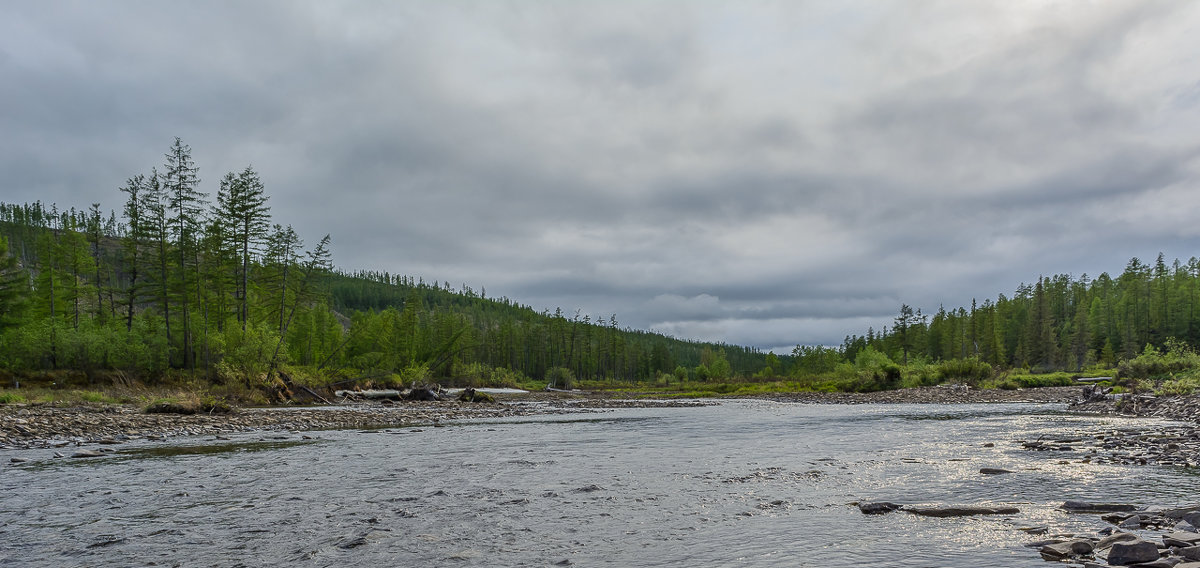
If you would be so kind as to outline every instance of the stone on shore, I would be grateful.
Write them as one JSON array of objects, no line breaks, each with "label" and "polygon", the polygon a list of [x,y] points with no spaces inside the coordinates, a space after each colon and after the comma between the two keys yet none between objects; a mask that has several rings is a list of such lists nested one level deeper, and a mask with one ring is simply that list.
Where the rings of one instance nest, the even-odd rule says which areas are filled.
[{"label": "stone on shore", "polygon": [[1166,546],[1185,548],[1200,545],[1200,533],[1190,532],[1174,532],[1162,536],[1163,541]]},{"label": "stone on shore", "polygon": [[1165,558],[1159,558],[1159,559],[1147,562],[1130,565],[1131,568],[1174,568],[1178,562]]},{"label": "stone on shore", "polygon": [[1109,565],[1125,566],[1155,561],[1160,558],[1158,547],[1152,542],[1137,539],[1132,541],[1113,543],[1107,558]]},{"label": "stone on shore", "polygon": [[88,449],[84,449],[75,452],[70,456],[73,458],[80,458],[101,457],[107,454],[99,451]]},{"label": "stone on shore", "polygon": [[1105,537],[1098,542],[1095,548],[1100,549],[1110,548],[1113,544],[1121,542],[1129,542],[1139,540],[1138,536],[1132,533],[1122,532],[1118,532],[1106,537]]}]

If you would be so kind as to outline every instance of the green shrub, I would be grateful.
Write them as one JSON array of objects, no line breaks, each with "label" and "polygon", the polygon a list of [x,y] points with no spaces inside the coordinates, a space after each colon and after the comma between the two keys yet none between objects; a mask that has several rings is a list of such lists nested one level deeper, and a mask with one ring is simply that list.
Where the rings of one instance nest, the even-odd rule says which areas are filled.
[{"label": "green shrub", "polygon": [[1162,378],[1172,374],[1191,369],[1200,368],[1200,357],[1185,342],[1172,338],[1168,338],[1165,343],[1165,349],[1161,351],[1148,344],[1142,353],[1135,358],[1123,361],[1118,365],[1117,378],[1126,379]]},{"label": "green shrub", "polygon": [[549,387],[563,389],[570,389],[574,388],[575,382],[575,378],[573,373],[570,369],[563,367],[554,367],[549,370],[546,375],[546,379]]},{"label": "green shrub", "polygon": [[890,360],[887,355],[868,346],[857,353],[854,364],[846,363],[839,364],[835,369],[835,375],[838,379],[839,389],[860,392],[868,392],[900,388],[903,372],[901,367]]},{"label": "green shrub", "polygon": [[[244,331],[240,325],[231,322],[220,335],[215,335],[210,338],[210,347],[221,359],[216,365],[217,372],[223,379],[243,381],[247,385],[264,383],[279,340],[278,334],[271,326],[264,324],[249,324]],[[286,355],[281,349],[277,363],[283,363]]]},{"label": "green shrub", "polygon": [[938,364],[937,373],[942,380],[961,380],[974,383],[988,379],[992,376],[993,372],[992,366],[976,357],[970,357],[965,359],[955,359],[943,361]]}]

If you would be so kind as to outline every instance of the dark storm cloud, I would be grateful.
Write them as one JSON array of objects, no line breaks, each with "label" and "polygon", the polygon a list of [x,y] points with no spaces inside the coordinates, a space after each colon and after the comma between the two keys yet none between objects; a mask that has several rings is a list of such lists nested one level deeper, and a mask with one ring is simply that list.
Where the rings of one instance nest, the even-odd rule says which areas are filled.
[{"label": "dark storm cloud", "polygon": [[0,162],[6,202],[38,199],[83,207],[95,201],[117,210],[121,182],[158,164],[174,135],[191,145],[207,192],[223,174],[253,164],[265,181],[276,221],[295,225],[310,244],[331,232],[337,264],[469,285],[543,310],[556,307],[685,336],[782,349],[797,343],[839,343],[844,335],[887,325],[901,302],[932,311],[1006,293],[1041,274],[1118,272],[1130,256],[1191,256],[1199,240],[1200,191],[1196,193],[1200,87],[1190,35],[1200,8],[1174,2],[1115,2],[1093,5],[1029,2],[590,3],[256,2],[178,3],[124,2],[0,2]]}]

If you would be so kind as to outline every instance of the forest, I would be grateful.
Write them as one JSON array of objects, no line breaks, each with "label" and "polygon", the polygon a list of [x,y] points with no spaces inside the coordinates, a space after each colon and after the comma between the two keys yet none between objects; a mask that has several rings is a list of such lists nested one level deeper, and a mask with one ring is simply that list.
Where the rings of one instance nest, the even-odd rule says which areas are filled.
[{"label": "forest", "polygon": [[1168,262],[1161,253],[1151,266],[1134,257],[1120,275],[1040,277],[1007,296],[929,314],[903,304],[890,327],[846,337],[841,346],[797,346],[790,355],[778,355],[747,347],[684,340],[619,326],[617,316],[542,311],[468,287],[385,272],[345,271],[334,267],[328,234],[308,247],[294,229],[273,219],[264,181],[252,167],[220,176],[213,194],[205,193],[189,147],[176,137],[160,165],[129,177],[118,190],[124,199],[118,211],[105,211],[98,202],[83,210],[36,203],[0,204],[0,378],[12,385],[42,377],[76,377],[90,385],[107,381],[153,383],[186,380],[259,388],[287,376],[312,384],[409,384],[415,382],[494,386],[544,384],[584,386],[758,383],[769,389],[877,390],[957,380],[1005,385],[1004,376],[1113,371],[1123,364],[1155,357],[1194,362],[1192,347],[1200,338],[1200,260]]},{"label": "forest", "polygon": [[263,384],[282,372],[316,381],[440,381],[446,383],[515,385],[532,379],[568,386],[575,381],[644,381],[664,376],[720,380],[782,366],[777,356],[738,346],[695,342],[620,327],[616,316],[540,311],[469,288],[382,272],[336,270],[330,257],[328,234],[308,249],[293,227],[274,222],[264,182],[252,167],[220,177],[214,198],[200,190],[199,168],[193,163],[190,147],[175,138],[161,166],[129,177],[119,190],[125,200],[119,211],[105,212],[97,202],[84,210],[41,204],[0,204],[0,371],[16,382],[54,371],[77,371],[92,385],[101,377],[156,383],[170,377],[188,376],[221,383]]},{"label": "forest", "polygon": [[[827,375],[852,362],[875,371],[866,383],[869,388],[874,380],[889,388],[905,377],[908,383],[930,383],[949,378],[986,379],[1000,372],[1022,371],[1025,375],[1057,372],[1103,374],[1114,373],[1137,378],[1170,378],[1170,370],[1185,371],[1200,366],[1194,350],[1200,334],[1200,259],[1167,262],[1161,252],[1152,266],[1134,257],[1116,279],[1106,272],[1093,279],[1084,274],[1076,278],[1065,274],[1039,277],[1033,284],[1020,284],[1011,298],[1001,293],[996,299],[948,310],[941,306],[932,316],[903,304],[891,327],[846,337],[841,347],[797,346],[793,374],[813,376]],[[879,380],[885,366],[891,365],[891,380]]]}]

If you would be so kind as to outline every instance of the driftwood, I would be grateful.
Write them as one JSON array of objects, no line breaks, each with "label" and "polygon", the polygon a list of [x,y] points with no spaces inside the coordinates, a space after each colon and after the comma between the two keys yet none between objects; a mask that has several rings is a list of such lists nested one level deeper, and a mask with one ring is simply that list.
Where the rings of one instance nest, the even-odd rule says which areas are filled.
[{"label": "driftwood", "polygon": [[285,387],[290,399],[294,400],[301,397],[296,397],[296,391],[299,391],[312,401],[318,401],[324,404],[332,404],[327,399],[311,389],[303,385],[296,384],[286,373],[279,371],[278,374]]},{"label": "driftwood", "polygon": [[393,400],[397,401],[402,399],[402,395],[401,391],[390,389],[380,389],[376,390],[364,390],[360,391],[344,390],[335,391],[335,396],[346,398],[358,398],[372,400]]}]

